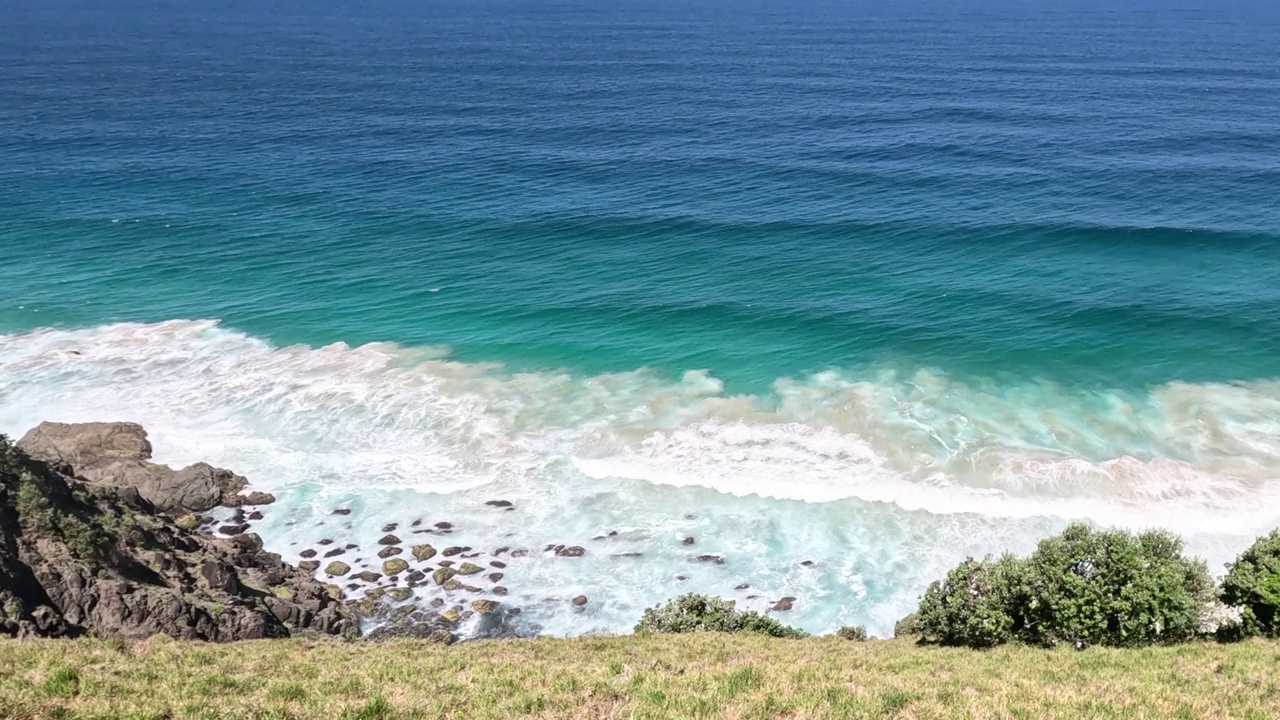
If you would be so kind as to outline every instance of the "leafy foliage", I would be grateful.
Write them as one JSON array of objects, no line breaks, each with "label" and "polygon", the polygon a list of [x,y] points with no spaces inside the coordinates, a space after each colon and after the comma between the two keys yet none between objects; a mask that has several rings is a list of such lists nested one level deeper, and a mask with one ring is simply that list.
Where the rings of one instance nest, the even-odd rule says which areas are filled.
[{"label": "leafy foliage", "polygon": [[839,638],[851,641],[861,642],[868,640],[868,635],[864,626],[860,625],[854,626],[844,626],[838,629],[836,634]]},{"label": "leafy foliage", "polygon": [[1119,647],[1181,642],[1197,637],[1202,612],[1213,596],[1213,582],[1202,560],[1184,557],[1182,540],[1168,531],[1154,530],[1135,535],[1121,530],[1096,531],[1083,524],[1073,524],[1060,535],[1043,540],[1026,562],[1021,593],[1027,600],[1021,621],[1023,640],[1040,644],[1066,642],[1082,646],[1099,644]]},{"label": "leafy foliage", "polygon": [[913,637],[919,637],[921,633],[919,618],[918,613],[911,613],[896,622],[894,628],[894,638]]},{"label": "leafy foliage", "polygon": [[1015,639],[1034,644],[1050,645],[1065,641],[1079,647],[1102,645],[1122,647],[1179,642],[1197,637],[1205,607],[1212,599],[1212,581],[1203,561],[1182,556],[1182,540],[1165,531],[1149,531],[1137,535],[1119,530],[1097,531],[1083,524],[1073,524],[1059,535],[1040,541],[1036,551],[1026,559],[1005,556],[995,561],[969,559],[950,572],[945,580],[932,584],[923,596],[918,614],[920,632],[927,641],[981,648],[990,647]]},{"label": "leafy foliage", "polygon": [[1228,565],[1228,573],[1223,580],[1221,598],[1227,605],[1241,607],[1244,630],[1247,634],[1262,634],[1271,637],[1280,637],[1280,530],[1276,530],[1268,535],[1259,538],[1232,563]]},{"label": "leafy foliage", "polygon": [[945,579],[931,584],[922,598],[918,613],[918,629],[924,639],[946,645],[960,645],[985,649],[1011,640],[1014,630],[1014,589],[1019,583],[1021,564],[1012,555],[1006,555],[997,560],[985,559],[980,561],[969,558],[947,574]]},{"label": "leafy foliage", "polygon": [[784,625],[776,620],[752,611],[738,611],[733,601],[715,597],[690,593],[681,596],[663,605],[646,609],[640,621],[635,628],[635,632],[672,633],[683,633],[704,631],[737,633],[746,632],[785,638],[804,638],[807,633]]}]

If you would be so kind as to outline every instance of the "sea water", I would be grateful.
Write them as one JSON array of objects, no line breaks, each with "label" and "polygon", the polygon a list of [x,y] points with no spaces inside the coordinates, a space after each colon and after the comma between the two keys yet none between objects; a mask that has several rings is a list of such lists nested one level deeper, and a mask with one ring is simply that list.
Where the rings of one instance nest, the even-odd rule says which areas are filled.
[{"label": "sea water", "polygon": [[[1028,549],[1069,522],[1174,530],[1217,571],[1257,535],[1280,524],[1280,23],[1273,4],[1070,3],[1050,8],[982,0],[950,4],[586,2],[230,2],[211,9],[177,2],[55,3],[5,5],[0,38],[0,431],[17,437],[39,421],[131,420],[147,427],[160,462],[225,465],[280,498],[253,529],[290,561],[325,537],[359,544],[368,557],[385,523],[452,522],[456,545],[532,548],[502,571],[526,633],[625,632],[644,608],[687,591],[714,593],[762,611],[784,595],[798,600],[780,619],[815,632],[859,622],[884,635],[927,585],[964,557]],[[581,559],[540,552],[553,543],[586,547]]]}]

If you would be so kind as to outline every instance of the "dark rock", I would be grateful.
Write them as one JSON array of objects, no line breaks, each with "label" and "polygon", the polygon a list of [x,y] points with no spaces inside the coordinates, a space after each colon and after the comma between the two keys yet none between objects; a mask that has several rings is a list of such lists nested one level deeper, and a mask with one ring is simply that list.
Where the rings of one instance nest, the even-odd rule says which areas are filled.
[{"label": "dark rock", "polygon": [[394,522],[384,525],[380,530],[385,533],[389,533],[393,532],[398,528],[398,524]]},{"label": "dark rock", "polygon": [[556,550],[556,555],[563,557],[583,557],[586,553],[585,549],[579,546],[571,546],[569,547],[558,547]]},{"label": "dark rock", "polygon": [[55,464],[69,465],[74,476],[94,485],[118,488],[133,488],[158,511],[166,513],[203,512],[221,504],[227,504],[248,482],[232,472],[200,463],[178,470],[151,462],[151,446],[142,427],[132,423],[100,423],[66,424],[45,422],[28,432],[18,444],[19,448],[33,459]]},{"label": "dark rock", "polygon": [[633,558],[640,557],[644,554],[640,552],[626,552],[624,553],[617,553],[612,555],[612,557],[627,558]]},{"label": "dark rock", "polygon": [[312,573],[319,569],[320,565],[320,562],[316,560],[306,560],[298,563],[298,568],[305,572]]},{"label": "dark rock", "polygon": [[393,534],[387,534],[378,540],[377,544],[382,545],[400,545],[402,540]]},{"label": "dark rock", "polygon": [[333,544],[334,540],[326,538],[321,540],[317,543],[320,545],[325,546]]},{"label": "dark rock", "polygon": [[402,553],[403,552],[402,548],[395,546],[386,546],[379,551],[377,555],[380,559],[385,559]]},{"label": "dark rock", "polygon": [[582,607],[588,604],[588,598],[584,595],[580,595],[572,598],[572,604],[578,607]]},{"label": "dark rock", "polygon": [[691,536],[683,538],[682,542],[683,545],[691,545],[695,544],[696,540],[694,537]]},{"label": "dark rock", "polygon": [[723,556],[716,554],[704,554],[696,557],[696,561],[720,565],[726,564]]},{"label": "dark rock", "polygon": [[496,586],[491,588],[491,592],[495,595],[502,596],[506,596],[509,592],[507,588],[502,586]]},{"label": "dark rock", "polygon": [[454,526],[450,523],[446,522],[439,522],[434,525],[435,529],[444,530],[452,530]]},{"label": "dark rock", "polygon": [[500,569],[503,569],[507,567],[506,563],[499,561],[492,561],[488,564],[492,567]]},{"label": "dark rock", "polygon": [[490,581],[495,583],[500,582],[503,578],[505,574],[495,572],[490,574],[486,576]]},{"label": "dark rock", "polygon": [[253,491],[246,494],[235,495],[227,499],[224,504],[234,507],[247,506],[255,506],[266,505],[274,503],[276,499],[273,494],[257,491]]},{"label": "dark rock", "polygon": [[27,435],[26,446],[55,464],[46,464],[0,439],[0,636],[92,637],[133,642],[159,633],[183,640],[226,641],[287,636],[297,631],[354,635],[357,631],[355,616],[333,596],[341,590],[325,586],[304,570],[282,563],[279,556],[263,551],[260,537],[250,533],[222,539],[182,529],[165,515],[200,493],[169,483],[184,473],[152,464],[145,434],[137,425],[104,423],[87,426],[43,425]]},{"label": "dark rock", "polygon": [[810,560],[807,560],[800,563],[800,565],[804,567],[813,567],[815,566],[815,562]]},{"label": "dark rock", "polygon": [[241,534],[248,530],[250,526],[247,524],[239,524],[235,525],[225,525],[218,528],[218,532],[223,535],[232,536]]},{"label": "dark rock", "polygon": [[509,508],[513,507],[513,503],[509,501],[505,500],[492,500],[485,503],[488,506],[499,508]]},{"label": "dark rock", "polygon": [[693,520],[697,518],[697,515],[692,513],[688,513],[683,515],[684,519],[689,520]]},{"label": "dark rock", "polygon": [[411,524],[412,527],[419,527],[422,523],[423,521],[420,517],[419,519],[415,519]]},{"label": "dark rock", "polygon": [[743,584],[737,585],[734,589],[739,591],[749,589],[751,585],[744,583]]},{"label": "dark rock", "polygon": [[346,550],[342,548],[336,548],[322,554],[325,559],[339,556],[345,554]]},{"label": "dark rock", "polygon": [[352,543],[348,543],[345,547],[347,550],[351,550],[358,549],[358,545]]},{"label": "dark rock", "polygon": [[443,567],[451,567],[455,564],[454,561],[446,560],[441,560],[436,563]]},{"label": "dark rock", "polygon": [[683,575],[679,575],[675,576],[675,581],[681,582],[685,581],[689,578],[688,577]]},{"label": "dark rock", "polygon": [[381,575],[377,573],[367,570],[354,574],[351,577],[358,579],[366,583],[374,583],[381,579]]},{"label": "dark rock", "polygon": [[521,558],[529,556],[529,550],[521,548],[509,551],[512,558]]},{"label": "dark rock", "polygon": [[339,507],[332,510],[331,513],[333,515],[339,515],[343,516],[350,515],[353,511],[349,508],[343,507]]},{"label": "dark rock", "polygon": [[494,550],[493,555],[495,556],[499,556],[510,551],[510,547],[501,547]]},{"label": "dark rock", "polygon": [[783,597],[774,604],[771,608],[772,611],[788,611],[792,610],[797,599],[794,597]]},{"label": "dark rock", "polygon": [[418,570],[413,570],[406,574],[406,582],[413,584],[420,583],[426,578],[426,574],[422,571]]},{"label": "dark rock", "polygon": [[253,521],[258,521],[264,519],[263,513],[257,511],[253,511],[247,516],[248,520]]}]

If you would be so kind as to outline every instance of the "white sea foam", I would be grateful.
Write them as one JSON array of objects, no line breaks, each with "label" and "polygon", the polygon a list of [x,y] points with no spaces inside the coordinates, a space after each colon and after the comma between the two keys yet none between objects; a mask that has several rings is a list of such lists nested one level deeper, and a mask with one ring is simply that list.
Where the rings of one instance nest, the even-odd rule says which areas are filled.
[{"label": "white sea foam", "polygon": [[[258,528],[270,545],[290,557],[327,534],[371,547],[384,521],[448,520],[458,525],[457,541],[487,550],[500,545],[585,544],[589,555],[572,561],[540,554],[508,565],[504,582],[530,622],[551,633],[625,630],[643,607],[689,589],[728,595],[759,608],[783,594],[802,598],[790,620],[815,631],[859,621],[883,631],[912,605],[922,586],[965,555],[1029,549],[1036,538],[1078,518],[1110,525],[1169,527],[1187,536],[1191,547],[1219,566],[1258,533],[1280,524],[1280,382],[1164,385],[1145,393],[1083,392],[1042,382],[1012,386],[968,385],[932,372],[852,378],[834,372],[777,381],[768,397],[727,396],[719,379],[695,370],[674,381],[643,370],[587,377],[550,372],[511,373],[498,366],[451,362],[442,348],[408,349],[389,344],[278,347],[208,321],[170,321],[0,336],[0,431],[18,435],[41,420],[133,420],[149,428],[159,461],[181,464],[204,460],[236,469],[282,497]],[[585,611],[569,612],[566,599],[581,592],[594,599]],[[507,514],[482,505],[494,497],[513,500],[519,509]],[[724,554],[724,565],[698,563],[694,556]],[[338,503],[354,509],[346,518],[327,514]]]}]

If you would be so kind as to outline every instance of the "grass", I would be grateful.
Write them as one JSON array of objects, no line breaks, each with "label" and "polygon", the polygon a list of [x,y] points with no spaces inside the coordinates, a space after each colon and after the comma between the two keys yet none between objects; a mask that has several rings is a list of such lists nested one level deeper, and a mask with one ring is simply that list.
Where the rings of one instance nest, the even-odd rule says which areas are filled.
[{"label": "grass", "polygon": [[1234,645],[1195,644],[1137,650],[1048,650],[1009,646],[986,651],[915,646],[906,640],[850,642],[832,637],[792,640],[740,635],[696,634],[474,642],[452,647],[408,640],[382,643],[292,639],[219,645],[181,643],[159,638],[134,645],[97,641],[0,640],[0,719],[108,718],[125,720],[337,718],[343,720],[379,720],[455,718],[655,718],[981,718],[1229,718],[1261,720],[1280,716],[1280,643],[1257,640]]}]

